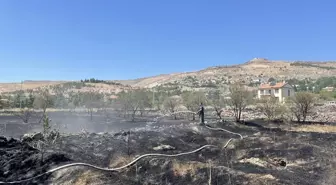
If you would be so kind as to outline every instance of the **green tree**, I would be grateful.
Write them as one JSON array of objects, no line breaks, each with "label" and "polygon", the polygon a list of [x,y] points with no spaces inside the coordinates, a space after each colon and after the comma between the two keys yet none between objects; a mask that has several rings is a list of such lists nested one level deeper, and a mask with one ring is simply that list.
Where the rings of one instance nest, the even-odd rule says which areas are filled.
[{"label": "green tree", "polygon": [[16,94],[14,100],[14,107],[16,108],[20,108],[20,104],[21,100],[20,98],[20,94]]},{"label": "green tree", "polygon": [[234,113],[235,118],[237,122],[240,122],[241,118],[241,114],[244,109],[252,102],[252,96],[251,94],[243,85],[239,84],[236,83],[236,84],[231,85],[229,89],[229,99],[227,100],[227,104],[230,106]]},{"label": "green tree", "polygon": [[140,100],[139,104],[140,102],[139,108],[140,116],[142,117],[143,115],[146,111],[146,109],[152,107],[152,102],[150,100],[151,93],[149,91],[141,90],[136,90],[135,92],[134,90],[135,96]]},{"label": "green tree", "polygon": [[3,99],[2,98],[1,93],[0,95],[0,109],[4,109],[5,108],[5,104]]},{"label": "green tree", "polygon": [[321,99],[329,101],[334,99],[334,94],[336,93],[333,92],[325,91],[321,90],[319,94]]},{"label": "green tree", "polygon": [[279,99],[275,97],[268,97],[260,100],[259,105],[258,103],[257,107],[261,112],[262,113],[267,117],[268,121],[275,119],[277,116],[281,114],[281,111],[282,109],[279,103]]},{"label": "green tree", "polygon": [[35,98],[32,93],[29,93],[28,98],[27,107],[29,108],[33,108],[33,105]]},{"label": "green tree", "polygon": [[144,109],[150,105],[148,95],[145,91],[141,90],[134,90],[132,91],[119,93],[118,99],[118,103],[123,110],[124,112],[124,116],[125,118],[129,110],[131,113],[131,120],[134,121],[135,121],[135,117],[138,111],[142,114],[140,110],[140,109]]},{"label": "green tree", "polygon": [[305,122],[308,115],[312,113],[314,107],[315,101],[316,103],[316,98],[315,94],[308,92],[297,92],[294,97],[290,99],[290,109],[293,114],[296,118],[298,122]]}]

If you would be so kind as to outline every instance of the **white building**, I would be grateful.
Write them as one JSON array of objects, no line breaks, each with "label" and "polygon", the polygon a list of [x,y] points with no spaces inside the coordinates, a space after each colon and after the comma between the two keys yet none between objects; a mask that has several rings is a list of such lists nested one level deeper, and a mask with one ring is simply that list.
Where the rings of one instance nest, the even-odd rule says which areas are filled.
[{"label": "white building", "polygon": [[278,98],[279,102],[284,102],[285,99],[291,97],[293,97],[295,94],[294,88],[292,86],[285,82],[276,83],[270,82],[272,83],[261,84],[258,90],[258,98],[261,99],[264,97],[273,97]]}]

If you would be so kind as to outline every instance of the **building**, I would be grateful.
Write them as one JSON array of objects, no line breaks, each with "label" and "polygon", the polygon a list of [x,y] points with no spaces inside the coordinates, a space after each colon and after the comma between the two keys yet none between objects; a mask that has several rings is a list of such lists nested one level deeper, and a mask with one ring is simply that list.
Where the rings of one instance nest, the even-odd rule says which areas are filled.
[{"label": "building", "polygon": [[326,87],[322,89],[322,90],[330,92],[332,92],[336,89],[333,87]]},{"label": "building", "polygon": [[284,102],[285,99],[289,97],[293,97],[295,94],[294,88],[292,86],[285,82],[275,83],[276,82],[271,82],[269,83],[261,84],[258,90],[258,99],[262,99],[264,97],[273,97],[278,98],[279,102]]}]

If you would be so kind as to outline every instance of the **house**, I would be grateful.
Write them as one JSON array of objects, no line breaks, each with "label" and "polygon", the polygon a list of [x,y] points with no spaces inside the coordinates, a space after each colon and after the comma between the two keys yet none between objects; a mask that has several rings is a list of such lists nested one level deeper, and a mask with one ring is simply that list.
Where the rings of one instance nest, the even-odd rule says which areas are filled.
[{"label": "house", "polygon": [[332,92],[336,89],[335,88],[330,86],[329,88],[329,86],[322,89],[322,90],[330,92]]},{"label": "house", "polygon": [[293,97],[295,94],[294,88],[292,86],[285,82],[280,82],[278,83],[272,82],[269,83],[261,84],[258,90],[258,99],[262,99],[264,97],[270,97],[272,96],[278,98],[279,102],[284,102],[285,99],[291,97]]}]

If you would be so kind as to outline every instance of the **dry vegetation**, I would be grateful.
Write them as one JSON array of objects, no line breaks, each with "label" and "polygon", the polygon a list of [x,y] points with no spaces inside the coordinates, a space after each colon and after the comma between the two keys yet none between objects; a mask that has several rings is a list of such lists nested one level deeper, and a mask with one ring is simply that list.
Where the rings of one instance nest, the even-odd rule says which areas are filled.
[{"label": "dry vegetation", "polygon": [[[224,83],[230,82],[233,83],[239,81],[243,81],[247,83],[253,80],[260,79],[267,79],[272,77],[276,77],[283,80],[296,78],[297,79],[306,79],[304,78],[316,79],[320,77],[329,76],[336,76],[336,62],[327,62],[323,63],[315,62],[308,62],[309,65],[292,65],[293,62],[281,61],[272,61],[264,59],[254,59],[246,63],[240,65],[230,66],[224,66],[214,67],[199,71],[184,73],[179,73],[166,75],[162,75],[140,79],[135,81],[119,81],[119,82],[136,86],[143,87],[152,87],[158,85],[176,81],[181,84],[184,78],[189,77],[187,76],[195,77],[199,82],[211,80],[216,81],[220,81]],[[330,69],[326,68],[322,68],[318,66],[330,67]]]},{"label": "dry vegetation", "polygon": [[294,131],[305,132],[309,132],[326,133],[336,133],[336,126],[334,125],[299,125],[301,126],[292,127],[291,130]]},{"label": "dry vegetation", "polygon": [[22,90],[37,89],[35,88],[46,86],[50,86],[60,84],[65,82],[63,81],[24,81],[21,87],[21,83],[0,83],[0,93],[4,92],[8,92],[17,91],[21,89],[22,87]]},{"label": "dry vegetation", "polygon": [[199,169],[206,168],[208,167],[206,163],[204,163],[197,161],[190,161],[186,162],[175,160],[173,160],[172,163],[172,169],[174,173],[175,176],[186,176],[187,174],[191,176],[193,178],[197,177],[197,173]]}]

